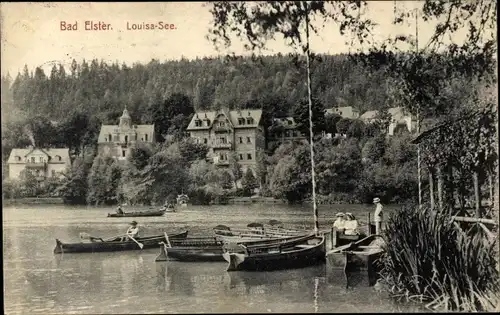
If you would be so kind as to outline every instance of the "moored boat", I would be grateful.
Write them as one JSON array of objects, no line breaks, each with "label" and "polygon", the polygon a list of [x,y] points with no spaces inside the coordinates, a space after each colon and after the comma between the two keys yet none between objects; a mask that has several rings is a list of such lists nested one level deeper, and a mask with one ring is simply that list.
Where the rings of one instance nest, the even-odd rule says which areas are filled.
[{"label": "moored boat", "polygon": [[327,263],[333,268],[344,268],[345,271],[367,271],[372,272],[376,271],[376,266],[375,261],[381,256],[384,251],[382,247],[383,239],[378,235],[371,235],[354,242],[339,246],[331,250],[327,254]]},{"label": "moored boat", "polygon": [[127,212],[121,213],[108,213],[107,217],[143,217],[158,216],[162,216],[168,211],[164,210],[150,210],[146,211]]},{"label": "moored boat", "polygon": [[166,261],[167,257],[181,261],[224,261],[222,254],[222,250],[223,242],[215,237],[206,237],[179,239],[171,239],[169,236],[169,242],[160,244],[160,253],[154,261]]},{"label": "moored boat", "polygon": [[[228,248],[228,243],[216,237],[200,237],[196,238],[176,239],[169,239],[169,242],[164,242],[160,247],[160,253],[154,261],[166,261],[167,257],[175,260],[186,261],[225,261],[224,257],[222,256],[224,247]],[[238,244],[248,244],[252,245],[257,243],[262,246],[266,244],[270,246],[274,244],[278,244],[290,240],[296,239],[299,237],[295,236],[284,239],[280,238],[262,240],[258,240],[251,238],[241,238],[230,244],[234,247]],[[236,250],[242,252],[242,249],[236,247]]]},{"label": "moored boat", "polygon": [[[64,243],[57,239],[56,240],[56,246],[54,250],[55,254],[64,253],[74,253],[109,252],[113,251],[136,250],[141,249],[137,243],[131,240],[121,241],[117,240],[107,241],[97,241],[86,243],[82,242],[78,243]],[[165,235],[154,235],[156,236],[141,237],[135,238],[136,241],[143,245],[143,249],[152,248],[157,247],[160,242],[165,241]],[[184,239],[188,236],[188,231],[175,234],[169,234],[168,238],[172,240],[177,239]]]},{"label": "moored boat", "polygon": [[298,268],[318,264],[325,261],[325,239],[323,235],[310,234],[310,235],[298,237],[288,240],[279,240],[272,242],[268,241],[238,244],[241,250],[236,250],[229,247],[225,248],[223,256],[228,263],[227,271],[249,270],[248,271],[287,269]]}]

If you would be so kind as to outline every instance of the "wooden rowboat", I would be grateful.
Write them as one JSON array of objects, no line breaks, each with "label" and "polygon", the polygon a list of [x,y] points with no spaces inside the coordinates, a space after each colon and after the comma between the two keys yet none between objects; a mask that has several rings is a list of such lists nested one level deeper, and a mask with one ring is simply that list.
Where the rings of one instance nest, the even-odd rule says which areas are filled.
[{"label": "wooden rowboat", "polygon": [[[160,253],[154,261],[166,261],[167,257],[175,260],[184,261],[224,261],[223,252],[225,247],[227,250],[228,243],[216,237],[201,237],[197,238],[175,239],[169,239],[169,242],[163,242],[160,247]],[[285,239],[281,238],[277,239],[257,240],[252,238],[246,239],[239,238],[236,242],[231,243],[234,247],[238,244],[257,244],[270,246],[274,244],[278,244],[288,240],[292,240],[298,238],[294,236]],[[244,251],[240,248],[236,248],[237,251],[242,252]]]},{"label": "wooden rowboat", "polygon": [[[163,216],[167,211],[165,210],[151,210],[147,211],[129,212],[125,212],[121,214],[117,213],[108,213],[107,217],[144,217],[159,216]],[[168,211],[170,212],[172,212],[173,211]]]},{"label": "wooden rowboat", "polygon": [[[57,239],[56,240],[56,246],[54,250],[54,254],[65,253],[70,253],[109,252],[113,251],[136,250],[140,249],[139,245],[135,242],[131,240],[121,241],[99,241],[87,243],[79,242],[81,243],[64,243]],[[135,239],[142,244],[144,249],[157,247],[160,242],[165,241],[165,235],[154,235],[156,236],[140,237]],[[188,231],[168,235],[169,239],[184,239],[188,236]]]},{"label": "wooden rowboat", "polygon": [[179,239],[169,239],[169,243],[162,242],[160,246],[160,253],[154,261],[166,261],[167,257],[181,261],[224,261],[222,254],[222,247],[224,243],[223,241],[219,240],[215,237],[206,237]]},{"label": "wooden rowboat", "polygon": [[354,242],[334,248],[327,253],[327,263],[333,268],[342,268],[346,271],[361,271],[376,272],[376,267],[375,262],[381,255],[384,251],[382,247],[383,239],[378,235],[370,235],[356,242]]},{"label": "wooden rowboat", "polygon": [[228,263],[227,271],[231,271],[246,270],[250,271],[265,270],[273,270],[297,268],[318,264],[325,261],[325,240],[324,236],[318,236],[311,234],[306,236],[296,237],[294,239],[278,242],[271,244],[267,241],[242,244],[237,244],[243,251],[243,253],[230,249],[224,250],[223,257]]}]

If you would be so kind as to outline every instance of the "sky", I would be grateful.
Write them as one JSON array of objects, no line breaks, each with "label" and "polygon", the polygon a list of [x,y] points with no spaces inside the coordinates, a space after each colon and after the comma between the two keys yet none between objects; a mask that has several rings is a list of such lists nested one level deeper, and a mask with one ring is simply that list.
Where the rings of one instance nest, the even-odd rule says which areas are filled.
[{"label": "sky", "polygon": [[[161,61],[184,58],[192,59],[198,57],[222,55],[233,53],[239,55],[248,54],[238,42],[228,50],[217,51],[211,42],[206,39],[212,18],[208,8],[202,2],[140,3],[82,3],[31,3],[0,3],[1,25],[1,71],[3,75],[9,72],[13,77],[27,65],[30,71],[40,65],[48,74],[53,64],[69,65],[74,58],[79,62],[83,59],[90,60],[95,58],[111,62],[116,61],[130,65],[137,62],[146,63],[156,58]],[[415,33],[415,25],[395,26],[391,23],[394,17],[394,1],[371,1],[366,15],[377,23],[373,39],[379,41],[390,35],[405,33]],[[337,26],[332,23],[325,25],[320,34],[311,38],[311,47],[314,52],[333,54],[351,52],[357,48],[346,44],[346,38],[340,35]],[[165,24],[175,24],[175,30],[128,30],[127,25],[146,23],[157,23],[161,21]],[[283,41],[278,39],[267,46],[268,50],[262,54],[288,53],[295,51]],[[432,33],[435,25],[419,21],[419,41],[426,42]],[[111,25],[111,31],[84,31],[85,21],[101,22]],[[420,5],[414,1],[398,1],[397,9],[410,8]],[[61,22],[73,25],[77,23],[78,27],[77,31],[61,30]]]}]

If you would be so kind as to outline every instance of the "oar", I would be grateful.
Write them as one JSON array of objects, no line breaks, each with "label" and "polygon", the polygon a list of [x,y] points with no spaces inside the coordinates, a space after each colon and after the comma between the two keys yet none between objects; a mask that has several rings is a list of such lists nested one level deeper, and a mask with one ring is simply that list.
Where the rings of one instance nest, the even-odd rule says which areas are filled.
[{"label": "oar", "polygon": [[144,246],[143,244],[138,242],[136,239],[131,236],[126,235],[130,238],[130,239],[134,241],[140,248],[141,250]]},{"label": "oar", "polygon": [[98,237],[91,236],[91,235],[85,232],[81,232],[79,236],[80,236],[81,239],[85,239],[93,241],[91,240],[96,239],[98,239],[102,241],[105,241],[102,238]]}]

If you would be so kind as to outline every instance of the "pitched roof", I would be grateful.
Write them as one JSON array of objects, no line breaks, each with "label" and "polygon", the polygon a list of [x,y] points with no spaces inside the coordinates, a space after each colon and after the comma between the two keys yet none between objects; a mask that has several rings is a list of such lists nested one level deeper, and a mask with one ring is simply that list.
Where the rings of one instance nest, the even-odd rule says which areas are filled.
[{"label": "pitched roof", "polygon": [[[241,109],[243,110],[238,110],[224,111],[226,110],[210,111],[196,112],[189,124],[186,130],[205,130],[211,128],[215,119],[221,114],[223,114],[227,117],[234,128],[255,128],[260,124],[262,113],[262,109]],[[239,118],[247,118],[249,117],[253,118],[253,124],[247,124],[241,125],[237,122]],[[208,123],[201,126],[196,126],[196,120],[207,121]]]},{"label": "pitched roof", "polygon": [[[69,148],[14,148],[11,152],[9,158],[7,162],[8,164],[15,163],[19,163],[24,164],[26,156],[30,155],[34,151],[39,150],[48,155],[49,159],[48,163],[70,163]],[[61,162],[55,159],[56,155],[61,157]],[[21,161],[17,161],[16,157],[20,157]]]},{"label": "pitched roof", "polygon": [[276,117],[278,118],[273,118],[273,124],[280,126],[286,129],[294,129],[297,127],[297,123],[295,122],[294,117]]},{"label": "pitched roof", "polygon": [[373,111],[368,111],[364,113],[360,116],[360,119],[364,120],[365,119],[373,119],[377,116],[378,112],[377,110],[371,110]]},{"label": "pitched roof", "polygon": [[117,125],[102,125],[101,128],[98,139],[98,143],[104,143],[106,142],[105,138],[106,138],[108,134],[113,134],[122,130],[130,131],[132,130],[136,132],[139,136],[146,133],[151,135],[151,139],[154,131],[154,124],[150,125],[133,125],[132,128],[128,129],[122,129]]}]

